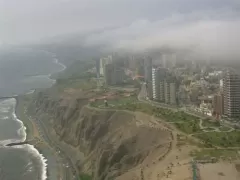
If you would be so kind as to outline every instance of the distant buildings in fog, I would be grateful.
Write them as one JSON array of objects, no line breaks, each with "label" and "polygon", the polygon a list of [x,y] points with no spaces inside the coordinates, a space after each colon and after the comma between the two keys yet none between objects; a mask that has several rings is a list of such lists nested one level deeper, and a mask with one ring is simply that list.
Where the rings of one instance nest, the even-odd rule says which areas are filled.
[{"label": "distant buildings in fog", "polygon": [[108,85],[118,85],[123,83],[123,78],[125,73],[122,65],[124,63],[119,63],[119,61],[117,57],[110,55],[108,57],[100,58],[99,62],[97,62],[97,72],[99,72],[99,76],[102,77],[104,77],[105,83]]},{"label": "distant buildings in fog", "polygon": [[[230,69],[225,72],[216,69],[208,70],[213,67],[205,66],[201,66],[194,61],[188,61],[192,63],[186,63],[186,67],[181,65],[182,69],[173,69],[177,66],[177,58],[175,54],[163,54],[159,59],[159,63],[161,60],[161,65],[157,66],[153,65],[155,63],[150,56],[136,56],[126,57],[108,56],[99,60],[96,64],[98,77],[103,77],[107,85],[121,85],[124,81],[124,74],[125,76],[124,68],[126,68],[130,75],[143,78],[146,83],[147,88],[147,92],[149,99],[160,102],[174,105],[178,105],[178,99],[182,106],[193,101],[196,93],[196,101],[195,105],[199,106],[199,95],[214,95],[211,103],[204,103],[200,105],[208,104],[212,107],[202,107],[207,109],[212,110],[213,114],[219,117],[224,115],[230,118],[235,118],[240,117],[240,75],[235,71]],[[178,82],[183,81],[183,78],[187,83],[179,85]],[[177,74],[178,71],[179,77],[172,74]],[[187,80],[190,79],[188,84]]]},{"label": "distant buildings in fog", "polygon": [[113,59],[113,57],[111,56],[107,56],[109,57],[105,57],[100,59],[99,72],[100,76],[104,76],[105,70],[105,66],[108,64],[112,63]]},{"label": "distant buildings in fog", "polygon": [[162,54],[161,59],[162,63],[162,67],[167,68],[171,68],[169,69],[176,67],[177,62],[177,58],[176,54],[172,53],[174,54]]}]

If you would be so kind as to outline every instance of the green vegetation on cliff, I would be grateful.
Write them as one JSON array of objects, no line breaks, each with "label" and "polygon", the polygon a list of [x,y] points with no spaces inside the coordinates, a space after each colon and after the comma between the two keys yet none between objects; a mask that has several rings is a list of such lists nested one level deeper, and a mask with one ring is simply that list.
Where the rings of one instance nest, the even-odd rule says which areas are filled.
[{"label": "green vegetation on cliff", "polygon": [[76,61],[69,66],[63,71],[54,75],[53,74],[53,78],[58,80],[69,79],[79,79],[89,77],[95,77],[95,74],[86,71],[96,66],[95,65],[95,61],[93,60],[88,60],[84,61]]},{"label": "green vegetation on cliff", "polygon": [[214,121],[214,122],[210,120],[212,119],[204,119],[202,125],[205,127],[220,127],[221,125],[219,121]]},{"label": "green vegetation on cliff", "polygon": [[[176,127],[182,131],[188,134],[197,133],[197,132],[201,132],[201,130],[199,126],[199,118],[187,114],[182,111],[177,111],[175,112],[171,110],[163,108],[156,107],[146,103],[141,103],[135,100],[129,98],[128,102],[127,99],[123,104],[123,100],[115,101],[111,107],[112,100],[109,101],[109,105],[108,108],[118,109],[121,110],[138,111],[151,115],[162,118],[167,121],[176,124]],[[105,108],[103,100],[102,101],[98,101],[91,103],[92,106],[101,108]]]},{"label": "green vegetation on cliff", "polygon": [[92,177],[90,175],[86,174],[81,174],[80,176],[80,180],[92,180]]},{"label": "green vegetation on cliff", "polygon": [[[194,136],[204,141],[206,147],[212,147],[212,145],[223,147],[240,147],[240,135],[239,131],[227,132],[214,132],[215,129],[211,127],[219,127],[219,122],[212,122],[208,120],[203,120],[203,124],[206,126],[213,126],[204,130],[213,131],[211,132],[205,132],[200,128],[199,123],[199,118],[188,114],[182,111],[175,111],[168,109],[156,107],[146,103],[142,103],[129,99],[129,101],[125,101],[125,103],[121,100],[112,102],[110,99],[109,104],[115,104],[113,105],[109,105],[107,108],[110,108],[122,110],[138,111],[161,118],[170,123],[173,123],[178,129],[187,134],[195,134]],[[100,108],[106,108],[103,104],[104,104],[103,99],[102,101],[98,101],[91,103],[92,106]],[[223,127],[219,130],[228,130],[231,128]]]},{"label": "green vegetation on cliff", "polygon": [[97,75],[93,72],[94,70],[95,61],[91,60],[87,61],[77,61],[75,62],[71,65],[64,71],[54,75],[53,78],[56,78],[56,84],[50,89],[56,89],[59,91],[63,91],[67,88],[70,89],[68,88],[79,90],[77,89],[85,90],[89,90],[94,89],[97,87],[97,83],[95,78],[96,76]]}]

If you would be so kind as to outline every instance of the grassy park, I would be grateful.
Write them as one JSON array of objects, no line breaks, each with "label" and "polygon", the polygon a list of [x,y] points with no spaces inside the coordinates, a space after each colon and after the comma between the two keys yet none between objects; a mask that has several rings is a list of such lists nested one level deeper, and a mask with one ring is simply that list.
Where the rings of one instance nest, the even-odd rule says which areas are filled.
[{"label": "grassy park", "polygon": [[80,176],[80,180],[92,180],[92,177],[90,175],[86,174],[81,174]]},{"label": "grassy park", "polygon": [[[199,118],[196,117],[185,113],[183,111],[179,111],[175,112],[171,110],[163,108],[156,107],[146,103],[141,103],[134,97],[129,98],[129,97],[125,98],[121,97],[121,98],[110,100],[108,100],[108,108],[112,108],[116,109],[134,111],[138,111],[151,115],[158,117],[167,121],[175,124],[178,129],[188,134],[197,133],[197,132],[201,132],[201,130],[199,126]],[[102,99],[101,101],[97,101],[91,104],[92,106],[97,107],[104,108],[104,102]]]},{"label": "grassy park", "polygon": [[220,127],[221,125],[219,121],[213,121],[210,119],[203,119],[203,121],[202,125],[205,127]]},{"label": "grassy park", "polygon": [[201,139],[207,144],[212,144],[216,146],[223,147],[240,147],[240,132],[238,131],[234,131],[230,132],[208,132],[200,134],[193,135],[196,137]]}]

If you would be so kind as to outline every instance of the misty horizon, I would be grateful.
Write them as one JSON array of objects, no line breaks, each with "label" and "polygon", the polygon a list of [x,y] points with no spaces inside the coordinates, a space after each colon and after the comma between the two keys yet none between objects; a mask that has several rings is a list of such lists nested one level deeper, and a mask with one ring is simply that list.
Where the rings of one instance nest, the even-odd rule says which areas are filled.
[{"label": "misty horizon", "polygon": [[22,44],[60,42],[70,40],[74,43],[76,42],[86,47],[97,46],[102,47],[106,51],[124,51],[141,52],[153,49],[171,49],[175,51],[189,50],[194,56],[203,59],[239,59],[240,55],[238,48],[240,44],[240,38],[238,34],[240,30],[239,2],[235,0],[213,0],[209,1],[205,0],[148,0],[150,1],[142,0],[138,1],[134,0],[117,0],[113,1],[107,0],[49,0],[44,0],[40,1],[32,0],[13,1],[0,0],[0,11],[2,14],[0,18],[0,44]]}]

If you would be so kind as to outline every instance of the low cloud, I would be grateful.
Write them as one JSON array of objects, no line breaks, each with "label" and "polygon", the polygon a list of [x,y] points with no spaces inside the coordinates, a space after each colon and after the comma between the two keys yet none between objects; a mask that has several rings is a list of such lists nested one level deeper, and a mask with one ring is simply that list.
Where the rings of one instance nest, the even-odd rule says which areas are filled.
[{"label": "low cloud", "polygon": [[[175,49],[189,49],[195,53],[209,58],[236,59],[240,57],[238,48],[240,45],[240,7],[239,0],[40,0],[42,1],[34,0],[0,0],[0,36],[0,42],[7,43],[23,43],[53,36],[74,33],[83,32],[88,35],[80,36],[81,38],[77,41],[82,43],[86,46],[98,45],[109,51],[121,50],[128,51],[145,51],[153,48],[161,49],[166,48]],[[93,31],[96,29],[102,29],[99,31]],[[96,33],[85,33],[90,31]]]},{"label": "low cloud", "polygon": [[171,16],[158,21],[150,21],[146,19],[138,20],[127,26],[104,31],[101,33],[93,34],[85,38],[85,43],[87,46],[96,44],[100,45],[102,44],[107,45],[107,50],[121,50],[144,51],[151,49],[167,47],[171,49],[191,49],[196,54],[201,54],[201,56],[216,59],[220,58],[223,59],[236,59],[240,57],[240,53],[239,49],[240,43],[240,36],[238,32],[240,32],[240,20],[235,12],[228,11],[228,9],[222,9],[214,12],[210,11],[205,11],[186,14],[174,14]]}]

